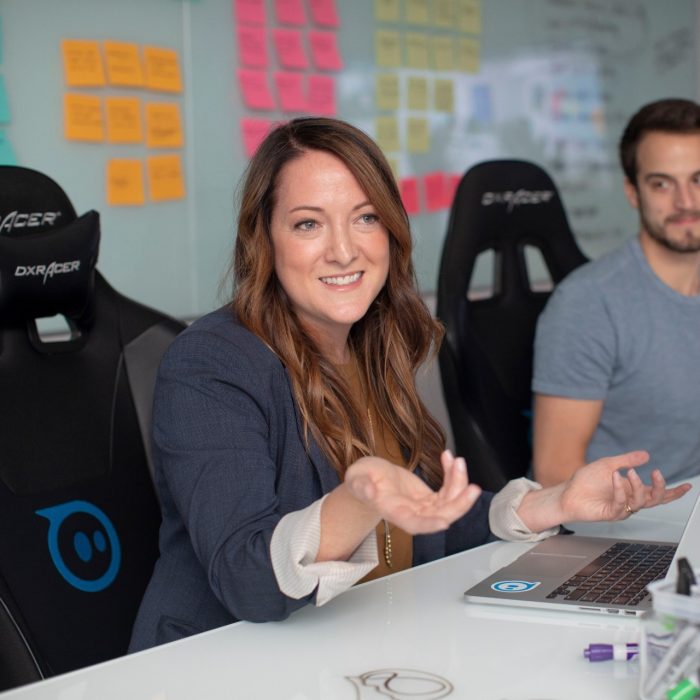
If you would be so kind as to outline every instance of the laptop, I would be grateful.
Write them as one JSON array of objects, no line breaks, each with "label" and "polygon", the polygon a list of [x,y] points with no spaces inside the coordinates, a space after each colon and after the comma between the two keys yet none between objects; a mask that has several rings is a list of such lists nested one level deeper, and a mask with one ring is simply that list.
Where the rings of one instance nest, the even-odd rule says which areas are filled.
[{"label": "laptop", "polygon": [[571,535],[557,535],[542,541],[510,564],[498,570],[465,592],[465,599],[469,602],[597,613],[607,613],[622,616],[639,616],[651,608],[651,598],[645,587],[649,582],[665,578],[672,580],[676,577],[676,560],[685,555],[694,567],[700,566],[700,497],[696,496],[695,504],[678,543]]}]

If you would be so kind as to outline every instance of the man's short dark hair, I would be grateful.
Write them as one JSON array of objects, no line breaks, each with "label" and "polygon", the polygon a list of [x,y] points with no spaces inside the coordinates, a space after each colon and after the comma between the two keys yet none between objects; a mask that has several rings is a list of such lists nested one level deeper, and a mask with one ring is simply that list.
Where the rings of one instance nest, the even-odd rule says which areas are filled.
[{"label": "man's short dark hair", "polygon": [[629,121],[622,135],[619,146],[619,155],[623,171],[630,182],[636,186],[637,174],[637,164],[636,159],[638,146],[643,136],[650,132],[656,131],[669,133],[686,134],[700,132],[700,105],[691,100],[676,98],[669,98],[656,101],[647,104],[637,111]]}]

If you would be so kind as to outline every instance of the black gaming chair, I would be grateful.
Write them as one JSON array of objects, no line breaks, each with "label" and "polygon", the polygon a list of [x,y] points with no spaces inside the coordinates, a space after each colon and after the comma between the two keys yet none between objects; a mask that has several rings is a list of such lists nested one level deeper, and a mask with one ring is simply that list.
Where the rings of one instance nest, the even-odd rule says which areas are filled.
[{"label": "black gaming chair", "polygon": [[[457,452],[466,457],[471,479],[486,489],[498,490],[510,479],[525,475],[531,460],[531,378],[534,334],[537,318],[549,297],[550,291],[537,291],[529,277],[525,251],[527,247],[538,248],[554,284],[587,259],[576,244],[557,190],[550,177],[537,165],[519,160],[497,160],[478,164],[464,174],[456,192],[442,253],[437,300],[437,315],[446,326],[446,336],[439,355],[443,389]],[[490,297],[478,299],[468,297],[477,257],[490,249],[493,255],[494,273]]]},{"label": "black gaming chair", "polygon": [[[155,369],[165,348],[183,325],[114,291],[96,269],[100,234],[98,213],[92,210],[78,217],[64,192],[53,180],[31,169],[0,166],[0,534],[0,690],[71,670],[125,654],[137,608],[156,559],[160,514],[149,471],[149,421]],[[57,342],[49,342],[38,333],[34,319],[63,314],[71,331]]]}]

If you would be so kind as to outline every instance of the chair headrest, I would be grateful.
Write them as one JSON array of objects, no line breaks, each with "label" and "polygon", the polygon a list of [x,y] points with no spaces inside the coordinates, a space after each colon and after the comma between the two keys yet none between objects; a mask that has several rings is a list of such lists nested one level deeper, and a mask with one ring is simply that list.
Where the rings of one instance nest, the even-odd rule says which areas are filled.
[{"label": "chair headrest", "polygon": [[16,166],[0,166],[0,320],[15,322],[61,314],[76,321],[88,308],[95,284],[95,270],[99,249],[100,229],[98,212],[90,211],[79,217],[63,189],[52,179],[38,171]]}]

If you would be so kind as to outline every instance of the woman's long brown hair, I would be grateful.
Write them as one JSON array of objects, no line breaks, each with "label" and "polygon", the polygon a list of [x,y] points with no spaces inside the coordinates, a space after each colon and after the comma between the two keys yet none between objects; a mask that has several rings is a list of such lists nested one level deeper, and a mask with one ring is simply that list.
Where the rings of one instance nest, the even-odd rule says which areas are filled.
[{"label": "woman's long brown hair", "polygon": [[393,174],[380,149],[366,134],[344,121],[322,118],[298,118],[276,128],[265,139],[248,165],[241,198],[233,266],[235,288],[232,307],[241,323],[273,349],[287,368],[308,438],[309,430],[341,478],[348,466],[362,456],[372,454],[372,438],[366,415],[354,407],[358,403],[347,399],[349,388],[330,361],[323,357],[312,335],[302,326],[275,274],[270,225],[279,173],[285,164],[311,150],[325,151],[339,158],[347,166],[372,204],[390,237],[390,261],[387,282],[364,316],[352,326],[349,338],[350,349],[357,360],[362,382],[371,395],[373,405],[407,457],[407,467],[414,470],[419,464],[429,483],[436,488],[443,482],[439,458],[446,442],[443,431],[424,406],[418,394],[415,381],[416,369],[439,348],[444,328],[433,319],[417,291],[413,266],[410,226]]}]

